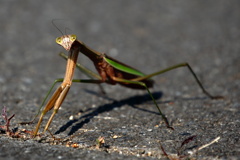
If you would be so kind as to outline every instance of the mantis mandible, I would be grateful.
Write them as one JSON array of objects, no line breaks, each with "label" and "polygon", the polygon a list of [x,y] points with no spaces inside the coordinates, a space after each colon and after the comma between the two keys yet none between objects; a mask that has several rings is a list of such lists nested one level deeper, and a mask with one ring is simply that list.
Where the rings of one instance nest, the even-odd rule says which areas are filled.
[{"label": "mantis mandible", "polygon": [[[53,109],[53,112],[48,121],[45,127],[44,132],[48,129],[55,115],[58,111],[66,96],[71,86],[72,82],[87,83],[91,83],[98,84],[105,83],[113,85],[118,84],[129,88],[138,89],[146,89],[158,111],[165,123],[167,127],[173,129],[169,124],[168,120],[161,110],[149,89],[149,88],[153,87],[154,81],[150,78],[154,76],[158,75],[171,70],[182,67],[187,67],[193,76],[199,86],[203,92],[207,96],[212,99],[223,98],[220,96],[213,96],[207,92],[192,69],[188,63],[181,63],[159,71],[147,75],[129,66],[110,57],[103,53],[98,52],[92,49],[87,46],[82,42],[78,40],[76,35],[63,35],[63,36],[56,38],[56,43],[60,45],[69,52],[67,57],[63,52],[59,55],[68,60],[67,61],[66,70],[64,79],[59,79],[53,84],[43,102],[41,107],[42,107],[54,86],[57,82],[62,82],[60,86],[56,90],[51,97],[42,111],[40,117],[33,134],[35,136],[37,135],[44,116],[47,112]],[[89,58],[93,63],[99,74],[99,75],[86,68],[77,63],[78,53],[80,52]],[[81,70],[83,70],[89,77],[96,78],[94,79],[73,79],[74,71],[77,66]]]}]

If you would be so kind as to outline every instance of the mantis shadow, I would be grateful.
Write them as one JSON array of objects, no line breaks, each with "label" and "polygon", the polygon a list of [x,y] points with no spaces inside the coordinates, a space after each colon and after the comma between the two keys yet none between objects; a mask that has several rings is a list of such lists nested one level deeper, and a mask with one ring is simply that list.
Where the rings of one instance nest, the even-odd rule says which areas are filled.
[{"label": "mantis shadow", "polygon": [[[68,134],[68,135],[72,135],[73,134],[78,130],[85,124],[89,122],[91,119],[100,114],[106,112],[108,112],[114,109],[115,108],[119,108],[127,104],[136,109],[143,110],[141,111],[148,112],[154,114],[160,115],[159,112],[150,111],[146,109],[136,107],[135,105],[141,104],[146,102],[148,101],[152,101],[151,96],[150,98],[149,94],[143,94],[145,95],[133,96],[119,101],[105,96],[103,97],[113,101],[112,103],[102,105],[97,108],[93,110],[89,113],[80,117],[79,119],[70,120],[57,131],[56,130],[55,134],[58,134],[65,131],[65,130],[71,126],[73,126]],[[162,92],[155,92],[151,94],[153,95],[153,96],[156,100],[161,98],[163,94]],[[91,94],[95,94],[99,96],[100,95],[91,91],[86,91]],[[80,123],[74,124],[75,123],[79,121],[81,121]],[[71,125],[75,124],[74,125],[74,126]]]}]

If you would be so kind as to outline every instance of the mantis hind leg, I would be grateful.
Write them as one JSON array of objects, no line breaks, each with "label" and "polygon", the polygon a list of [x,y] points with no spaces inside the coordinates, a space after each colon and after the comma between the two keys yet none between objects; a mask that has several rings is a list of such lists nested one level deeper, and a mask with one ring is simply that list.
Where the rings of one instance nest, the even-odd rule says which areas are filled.
[{"label": "mantis hind leg", "polygon": [[204,94],[208,96],[209,98],[214,99],[221,99],[224,97],[222,96],[214,96],[212,95],[208,92],[207,91],[203,86],[202,84],[195,73],[191,67],[188,63],[179,63],[181,64],[174,65],[165,69],[158,71],[148,75],[143,76],[133,79],[130,80],[135,81],[139,81],[150,78],[157,75],[167,72],[171,70],[172,70],[182,67],[187,67],[193,76],[199,87],[200,87]]},{"label": "mantis hind leg", "polygon": [[165,123],[167,127],[173,130],[174,130],[174,128],[170,126],[168,120],[161,110],[153,96],[146,84],[142,82],[129,80],[119,78],[115,77],[113,77],[114,80],[118,82],[122,82],[126,83],[137,84],[142,86],[145,87],[148,93],[155,105],[158,111]]}]

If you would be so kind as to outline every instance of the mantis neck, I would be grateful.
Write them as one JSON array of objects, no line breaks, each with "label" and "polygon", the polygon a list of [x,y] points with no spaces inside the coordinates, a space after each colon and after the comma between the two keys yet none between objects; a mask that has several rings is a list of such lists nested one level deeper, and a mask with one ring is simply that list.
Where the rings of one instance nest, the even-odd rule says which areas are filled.
[{"label": "mantis neck", "polygon": [[92,49],[87,46],[82,42],[81,41],[77,41],[79,45],[80,51],[82,53],[86,56],[92,61],[95,62],[99,61],[100,56],[101,58],[102,53],[96,51]]}]

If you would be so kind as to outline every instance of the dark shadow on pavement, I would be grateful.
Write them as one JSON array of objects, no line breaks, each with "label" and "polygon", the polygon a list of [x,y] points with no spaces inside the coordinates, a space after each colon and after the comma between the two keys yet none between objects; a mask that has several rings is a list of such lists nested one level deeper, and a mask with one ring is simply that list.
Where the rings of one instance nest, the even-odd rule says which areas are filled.
[{"label": "dark shadow on pavement", "polygon": [[[152,101],[152,100],[148,94],[144,94],[144,95],[137,96],[133,96],[129,98],[123,100],[117,101],[113,99],[109,99],[114,101],[111,103],[100,106],[89,113],[80,117],[79,119],[71,120],[69,121],[64,125],[57,131],[56,130],[55,134],[58,134],[65,131],[68,128],[72,126],[72,128],[68,134],[68,135],[72,135],[73,134],[78,130],[85,124],[89,122],[93,117],[105,112],[108,112],[114,109],[115,108],[119,108],[127,104],[136,109],[142,110],[142,111],[151,113],[155,114],[160,115],[159,112],[149,111],[149,110],[136,107],[135,105],[145,103],[148,101]],[[163,94],[161,93],[163,92],[156,92],[152,93],[153,96],[156,100],[161,98]],[[72,125],[78,121],[82,121],[73,126]],[[96,93],[92,93],[90,94],[94,94]],[[83,121],[80,120],[84,119],[83,120]],[[105,95],[104,97],[106,97]]]}]

